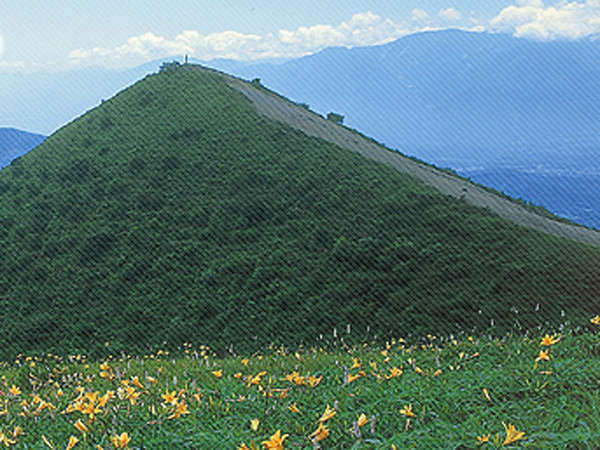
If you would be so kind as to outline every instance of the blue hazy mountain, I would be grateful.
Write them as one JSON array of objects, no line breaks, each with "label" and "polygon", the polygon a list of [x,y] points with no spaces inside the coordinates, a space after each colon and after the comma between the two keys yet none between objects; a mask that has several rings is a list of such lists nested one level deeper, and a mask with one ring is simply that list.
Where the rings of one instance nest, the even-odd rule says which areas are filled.
[{"label": "blue hazy mountain", "polygon": [[458,169],[458,173],[478,183],[488,186],[492,186],[508,195],[538,205],[543,205],[554,214],[564,217],[581,224],[600,229],[600,170],[569,170],[538,168],[501,168],[480,168]]},{"label": "blue hazy mountain", "polygon": [[557,41],[543,42],[517,38],[508,35],[447,30],[410,35],[388,44],[372,47],[326,49],[316,54],[278,65],[258,65],[239,68],[236,74],[248,78],[260,78],[264,85],[296,101],[308,103],[313,110],[323,114],[332,111],[344,114],[346,124],[406,153],[435,162],[463,159],[496,164],[518,161],[528,163],[546,161],[550,154],[556,163],[569,164],[572,157],[577,158],[600,144],[600,40]]},{"label": "blue hazy mountain", "polygon": [[[264,85],[324,115],[331,111],[345,115],[344,123],[402,152],[441,166],[455,169],[474,180],[545,207],[554,212],[589,226],[600,228],[600,160],[597,156],[600,150],[600,39],[543,42],[517,38],[508,35],[447,30],[414,34],[382,46],[355,48],[329,48],[316,54],[277,65],[263,64],[238,68],[233,73],[247,79],[260,78]],[[479,170],[457,170],[475,167]]]},{"label": "blue hazy mountain", "polygon": [[45,140],[45,136],[11,128],[0,128],[0,168],[7,166],[14,159],[21,156],[40,144]]},{"label": "blue hazy mountain", "polygon": [[34,130],[41,133],[49,134],[100,103],[101,99],[109,97],[133,82],[140,76],[133,70],[122,71],[98,67],[51,73],[0,73],[1,98],[0,105],[0,126],[10,126],[18,128]]},{"label": "blue hazy mountain", "polygon": [[[330,48],[313,55],[285,62],[256,64],[227,60],[200,61],[192,60],[248,79],[260,77],[264,85],[296,101],[308,103],[312,109],[323,114],[334,111],[344,115],[346,124],[406,153],[441,164],[460,159],[496,164],[512,162],[514,158],[531,163],[559,158],[561,164],[597,148],[600,137],[600,40],[536,42],[507,35],[448,30],[414,34],[381,46],[351,48]],[[156,70],[163,59],[130,69],[120,70],[95,67],[55,73],[14,74],[0,73],[0,125],[33,130],[48,134],[120,90]]]}]

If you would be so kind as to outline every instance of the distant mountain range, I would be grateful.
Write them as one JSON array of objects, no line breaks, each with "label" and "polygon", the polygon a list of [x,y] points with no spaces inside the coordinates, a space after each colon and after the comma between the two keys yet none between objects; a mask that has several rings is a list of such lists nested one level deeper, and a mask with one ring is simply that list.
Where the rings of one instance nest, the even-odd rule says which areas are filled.
[{"label": "distant mountain range", "polygon": [[[506,35],[448,30],[414,34],[385,45],[350,49],[330,48],[316,54],[278,65],[256,65],[237,68],[233,73],[248,79],[260,77],[264,85],[296,101],[308,103],[313,110],[323,114],[333,110],[346,116],[345,123],[401,151],[437,163],[446,163],[463,160],[497,166],[508,163],[552,163],[558,167],[589,164],[589,158],[600,143],[600,40],[591,40],[538,42]],[[228,66],[215,63],[218,68]]]},{"label": "distant mountain range", "polygon": [[352,49],[330,48],[316,54],[277,65],[263,64],[235,68],[224,62],[215,62],[212,66],[248,79],[259,78],[264,85],[324,115],[331,111],[344,115],[346,124],[402,152],[443,167],[449,167],[477,181],[528,201],[543,205],[557,214],[600,229],[600,202],[596,186],[600,186],[600,161],[597,156],[600,145],[600,39],[541,42],[517,38],[507,35],[446,30],[411,35],[385,45]]},{"label": "distant mountain range", "polygon": [[[591,38],[582,40],[541,42],[517,38],[507,35],[446,30],[414,34],[381,46],[354,48],[330,48],[313,55],[293,60],[255,63],[226,60],[203,61],[191,60],[247,79],[259,78],[264,85],[324,115],[332,111],[345,115],[344,123],[405,154],[414,156],[442,167],[448,167],[501,190],[508,183],[499,183],[497,176],[482,176],[481,170],[501,170],[504,176],[511,177],[509,194],[543,205],[553,212],[600,229],[596,214],[582,214],[583,210],[600,211],[600,205],[593,190],[586,190],[581,186],[600,183],[600,162],[596,156],[600,143],[600,40]],[[7,88],[0,102],[0,117],[10,118],[10,125],[49,133],[147,74],[157,70],[161,59],[126,71],[94,67],[56,74],[0,74],[0,85]],[[535,181],[521,182],[527,177],[540,176],[550,185],[542,197],[529,190]],[[567,170],[574,180],[585,172],[587,183],[563,183],[565,178],[548,175]],[[564,201],[555,201],[552,191],[562,198],[577,199],[578,211],[563,208]]]},{"label": "distant mountain range", "polygon": [[[446,30],[413,34],[382,46],[326,49],[316,54],[294,60],[257,63],[219,59],[211,61],[189,60],[248,79],[261,78],[262,83],[295,101],[306,103],[315,111],[324,115],[333,110],[344,115],[346,124],[406,153],[438,163],[463,160],[496,165],[511,163],[546,163],[550,159],[557,165],[585,163],[600,141],[600,39],[540,42],[499,34]],[[93,67],[51,74],[0,74],[0,85],[5,88],[0,105],[0,115],[7,122],[0,125],[33,130],[48,134],[120,90],[156,70],[165,58],[126,70]]]},{"label": "distant mountain range", "polygon": [[46,137],[42,135],[27,132],[11,128],[0,128],[0,168],[8,165],[14,159],[21,156],[44,141]]}]

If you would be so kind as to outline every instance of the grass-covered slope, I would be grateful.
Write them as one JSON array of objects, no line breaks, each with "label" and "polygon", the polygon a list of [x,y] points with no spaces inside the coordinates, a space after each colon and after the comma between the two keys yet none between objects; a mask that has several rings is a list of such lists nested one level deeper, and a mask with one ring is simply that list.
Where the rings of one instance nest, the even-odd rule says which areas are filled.
[{"label": "grass-covered slope", "polygon": [[363,339],[366,328],[378,336],[449,332],[462,328],[482,330],[493,320],[500,330],[518,323],[526,327],[560,322],[563,309],[572,320],[585,320],[600,307],[600,250],[524,229],[464,202],[444,196],[396,170],[257,115],[246,97],[229,87],[219,75],[186,68],[150,76],[58,131],[41,145],[0,172],[0,312],[4,355],[25,351],[101,351],[106,340],[130,352],[190,341],[209,343],[215,349],[250,350],[271,342],[292,343],[315,340],[319,334],[351,325],[352,333]]}]

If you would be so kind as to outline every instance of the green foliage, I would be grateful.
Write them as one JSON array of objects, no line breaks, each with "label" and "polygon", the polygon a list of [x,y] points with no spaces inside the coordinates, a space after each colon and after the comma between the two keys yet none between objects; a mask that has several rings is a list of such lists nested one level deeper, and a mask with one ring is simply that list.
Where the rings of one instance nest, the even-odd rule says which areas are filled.
[{"label": "green foliage", "polygon": [[332,112],[331,112],[327,114],[327,120],[329,120],[341,125],[343,123],[344,117],[343,115]]},{"label": "green foliage", "polygon": [[251,352],[271,342],[296,345],[346,325],[381,339],[396,335],[485,330],[493,319],[500,334],[517,326],[524,328],[559,324],[562,310],[575,320],[600,309],[599,250],[515,226],[482,209],[442,195],[391,168],[257,115],[244,96],[230,88],[219,75],[190,67],[152,75],[55,133],[44,143],[0,172],[0,247],[3,345],[0,356],[37,351],[103,353],[102,342],[109,340],[128,352],[139,352],[188,340],[207,342],[220,353],[231,346]]},{"label": "green foliage", "polygon": [[159,68],[159,72],[171,72],[180,68],[182,64],[177,61],[174,60],[170,62],[163,62]]}]

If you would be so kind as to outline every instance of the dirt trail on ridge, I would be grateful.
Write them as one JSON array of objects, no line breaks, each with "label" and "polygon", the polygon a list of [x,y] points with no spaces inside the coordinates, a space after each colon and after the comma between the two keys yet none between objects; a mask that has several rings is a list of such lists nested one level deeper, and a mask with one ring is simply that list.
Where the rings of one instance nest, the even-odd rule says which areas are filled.
[{"label": "dirt trail on ridge", "polygon": [[600,247],[600,232],[595,230],[558,221],[537,214],[505,198],[469,181],[416,161],[376,143],[355,132],[322,117],[275,94],[254,86],[250,83],[223,73],[202,67],[202,69],[217,73],[224,77],[229,85],[243,94],[249,99],[259,113],[269,118],[289,125],[311,136],[320,138],[356,152],[366,157],[386,164],[402,172],[415,177],[444,194],[463,199],[472,205],[488,208],[501,217],[514,223],[553,235]]}]

